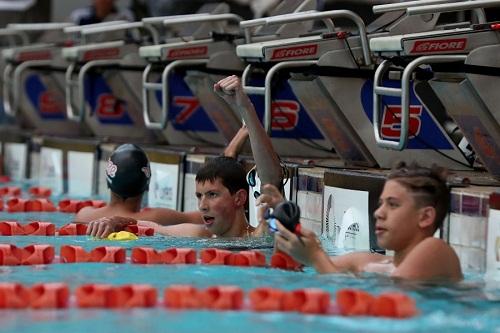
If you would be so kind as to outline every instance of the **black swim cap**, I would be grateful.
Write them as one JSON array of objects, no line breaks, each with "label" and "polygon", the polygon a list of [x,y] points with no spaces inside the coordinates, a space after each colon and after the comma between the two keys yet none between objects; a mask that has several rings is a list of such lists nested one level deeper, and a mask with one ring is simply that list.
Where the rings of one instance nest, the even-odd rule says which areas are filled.
[{"label": "black swim cap", "polygon": [[148,157],[144,151],[139,147],[133,144],[122,144],[112,154],[108,160],[106,171],[106,178],[108,186],[110,190],[124,199],[142,194],[148,189],[151,175]]}]

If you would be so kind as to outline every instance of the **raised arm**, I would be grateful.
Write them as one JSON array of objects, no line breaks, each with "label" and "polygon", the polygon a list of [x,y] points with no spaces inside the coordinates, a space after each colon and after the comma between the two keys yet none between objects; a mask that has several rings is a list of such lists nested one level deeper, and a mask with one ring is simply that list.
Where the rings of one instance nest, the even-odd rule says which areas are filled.
[{"label": "raised arm", "polygon": [[262,184],[272,184],[278,187],[281,187],[282,172],[279,159],[272,146],[271,141],[260,122],[254,107],[249,98],[243,90],[240,79],[236,76],[232,75],[221,80],[214,85],[214,90],[230,105],[238,110],[248,129],[252,151],[253,155]]},{"label": "raised arm", "polygon": [[243,124],[236,134],[226,147],[224,151],[224,156],[228,157],[237,158],[243,147],[243,146],[248,138],[249,134],[248,132],[248,128]]}]

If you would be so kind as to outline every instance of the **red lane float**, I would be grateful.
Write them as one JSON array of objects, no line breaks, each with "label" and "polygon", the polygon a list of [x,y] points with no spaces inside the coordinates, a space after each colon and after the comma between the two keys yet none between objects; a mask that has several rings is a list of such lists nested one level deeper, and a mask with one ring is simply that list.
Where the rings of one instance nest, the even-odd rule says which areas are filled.
[{"label": "red lane float", "polygon": [[27,308],[30,303],[30,295],[28,290],[22,285],[18,283],[0,283],[0,309],[16,309]]},{"label": "red lane float", "polygon": [[21,225],[16,221],[0,221],[0,235],[7,236],[29,235],[48,236],[55,236],[55,225],[51,223],[47,222],[37,221],[33,221],[25,226]]},{"label": "red lane float", "polygon": [[10,198],[6,203],[8,212],[53,212],[57,210],[50,200],[43,198],[27,200],[29,199],[14,198]]},{"label": "red lane float", "polygon": [[112,308],[111,299],[111,295],[113,291],[113,286],[105,284],[86,284],[76,288],[75,293],[77,307],[84,308]]},{"label": "red lane float", "polygon": [[89,262],[91,258],[90,253],[86,252],[83,247],[79,246],[69,245],[63,245],[60,249],[60,261],[63,263],[72,263],[85,262]]},{"label": "red lane float", "polygon": [[78,223],[70,223],[61,227],[58,231],[58,235],[61,236],[71,236],[82,235],[86,235],[87,230],[87,226],[86,224]]},{"label": "red lane float", "polygon": [[24,227],[20,225],[17,221],[0,221],[0,235],[5,236],[23,235],[25,234]]},{"label": "red lane float", "polygon": [[90,200],[86,200],[82,201],[82,200],[63,199],[59,201],[58,205],[58,209],[60,212],[69,213],[77,213],[83,208],[88,206],[92,206],[92,202]]},{"label": "red lane float", "polygon": [[132,249],[131,257],[131,261],[132,263],[141,264],[162,264],[163,262],[162,256],[158,251],[153,248],[145,247],[136,247]]},{"label": "red lane float", "polygon": [[1,177],[0,175],[0,183],[7,183],[11,181],[11,178],[10,177],[6,175],[2,175]]},{"label": "red lane float", "polygon": [[154,236],[155,230],[154,232],[154,228],[142,226],[134,225],[127,225],[124,230],[129,232],[133,233],[138,236]]},{"label": "red lane float", "polygon": [[90,261],[93,262],[118,263],[125,263],[126,259],[126,252],[124,248],[111,246],[102,246],[93,249],[90,253]]},{"label": "red lane float", "polygon": [[58,209],[60,212],[71,213],[78,213],[82,208],[87,207],[100,208],[105,206],[106,205],[105,201],[99,200],[79,200],[67,199],[63,199],[59,201],[58,205]]},{"label": "red lane float", "polygon": [[255,311],[283,311],[283,303],[286,292],[282,290],[274,288],[268,287],[264,287],[251,290],[248,295],[250,303],[250,308]]},{"label": "red lane float", "polygon": [[53,223],[37,221],[34,221],[24,226],[24,231],[25,235],[50,236],[54,236],[55,234],[55,226]]},{"label": "red lane float", "polygon": [[64,308],[68,307],[69,299],[69,290],[67,285],[62,283],[44,283],[40,284],[33,285],[29,291],[30,295],[30,307],[35,309],[50,308],[56,309],[60,308]]},{"label": "red lane float", "polygon": [[48,198],[51,196],[52,192],[52,191],[50,188],[38,186],[36,186],[28,189],[28,193],[34,197],[44,198]]},{"label": "red lane float", "polygon": [[242,251],[238,253],[232,253],[226,257],[224,262],[226,265],[237,266],[251,266],[262,267],[266,265],[266,259],[264,254],[258,251]]},{"label": "red lane float", "polygon": [[310,314],[325,314],[328,312],[330,305],[330,294],[327,292],[320,289],[312,288],[305,288],[307,289],[302,289],[291,291],[285,294],[283,303],[284,303],[283,311],[295,311]]},{"label": "red lane float", "polygon": [[157,292],[155,288],[150,285],[142,284],[131,284],[114,288],[110,296],[110,306],[114,308],[127,308],[146,307],[148,308],[156,306],[157,302]]},{"label": "red lane float", "polygon": [[4,205],[3,200],[0,199],[0,211],[3,211]]},{"label": "red lane float", "polygon": [[168,308],[179,309],[199,309],[203,307],[203,304],[201,299],[199,290],[192,286],[188,285],[171,285],[164,290],[164,306]]},{"label": "red lane float", "polygon": [[341,315],[348,316],[361,316],[368,315],[374,301],[374,296],[362,290],[345,288],[347,289],[339,289],[336,294],[336,301]]},{"label": "red lane float", "polygon": [[35,265],[48,264],[53,262],[55,255],[54,247],[50,245],[38,244],[36,245],[30,245],[23,248],[22,255],[22,260],[21,264],[26,265]]},{"label": "red lane float", "polygon": [[232,252],[227,250],[218,249],[212,248],[205,248],[207,249],[202,249],[200,253],[201,262],[204,264],[215,265],[224,265],[226,257],[227,257],[232,254]]},{"label": "red lane float", "polygon": [[303,265],[294,260],[292,257],[280,251],[278,251],[273,254],[271,258],[270,265],[273,268],[277,268],[287,270],[294,270],[296,271],[301,269]]},{"label": "red lane float", "polygon": [[54,212],[57,210],[56,209],[53,203],[49,200],[45,198],[40,198],[36,199],[28,200],[25,204],[25,212]]},{"label": "red lane float", "polygon": [[238,287],[234,286],[213,286],[201,291],[201,297],[204,307],[208,309],[217,310],[240,310],[243,306],[243,302],[244,294],[242,289]]},{"label": "red lane float", "polygon": [[[250,310],[259,311],[293,311],[308,314],[325,314],[360,315],[363,311],[365,316],[379,316],[398,319],[411,317],[417,315],[418,311],[412,298],[404,293],[394,292],[383,293],[376,298],[366,292],[355,289],[342,289],[337,292],[337,306],[341,312],[334,311],[330,306],[330,295],[327,291],[311,288],[288,291],[267,287],[253,289],[248,292],[248,304]],[[157,291],[153,286],[145,284],[130,284],[119,286],[114,286],[106,284],[84,284],[75,289],[76,306],[82,308],[118,308],[153,307],[157,306]],[[244,301],[245,295],[242,289],[236,286],[215,286],[200,290],[190,285],[171,285],[164,289],[163,306],[172,309],[240,310],[244,308]],[[67,285],[63,283],[54,283],[36,284],[31,287],[26,287],[18,283],[0,283],[0,309],[38,308],[64,308],[68,307],[69,293]],[[368,306],[360,306],[362,300],[371,299]]]},{"label": "red lane float", "polygon": [[20,196],[21,194],[21,188],[16,186],[8,186],[4,187],[0,187],[0,196],[15,197]]},{"label": "red lane float", "polygon": [[22,262],[23,253],[23,249],[11,244],[0,244],[0,265],[4,266],[9,266],[20,265]]},{"label": "red lane float", "polygon": [[163,251],[161,253],[162,262],[166,264],[195,264],[197,260],[196,253],[195,249],[189,248],[171,248]]},{"label": "red lane float", "polygon": [[384,293],[375,298],[371,305],[370,312],[371,315],[378,316],[396,318],[406,318],[415,316],[418,313],[415,302],[412,298],[405,294],[394,292],[389,293]]},{"label": "red lane float", "polygon": [[7,210],[9,213],[18,212],[24,212],[25,210],[25,204],[27,201],[26,199],[14,198],[10,198],[6,203]]}]

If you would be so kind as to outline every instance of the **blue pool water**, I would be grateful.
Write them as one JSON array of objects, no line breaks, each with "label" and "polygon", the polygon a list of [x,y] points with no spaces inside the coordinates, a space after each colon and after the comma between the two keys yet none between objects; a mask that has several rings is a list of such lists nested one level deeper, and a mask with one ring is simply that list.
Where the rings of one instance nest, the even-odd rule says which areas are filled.
[{"label": "blue pool water", "polygon": [[[270,332],[274,333],[309,332],[455,332],[500,332],[500,286],[491,281],[485,281],[481,275],[466,272],[465,281],[456,285],[442,286],[431,286],[401,284],[387,278],[374,275],[366,275],[360,278],[347,275],[319,275],[309,268],[302,272],[292,272],[266,268],[252,268],[221,266],[187,265],[150,265],[89,263],[73,264],[57,264],[33,266],[0,267],[0,282],[18,282],[28,285],[41,282],[66,282],[72,291],[79,285],[92,282],[117,284],[136,283],[148,283],[157,288],[159,297],[163,296],[163,289],[172,284],[190,284],[200,288],[218,285],[238,285],[246,291],[257,287],[268,286],[289,290],[311,287],[320,288],[331,293],[333,300],[336,290],[348,287],[359,288],[374,294],[397,290],[407,292],[415,299],[420,312],[418,316],[410,319],[399,320],[365,317],[345,317],[329,315],[303,315],[295,313],[259,313],[248,311],[172,311],[159,306],[153,309],[111,310],[83,310],[72,308],[61,310],[0,310],[0,330],[7,332],[141,332],[198,332],[202,333],[237,332]],[[234,240],[170,238],[159,236],[142,238],[136,241],[114,242],[91,239],[85,236],[63,237],[18,236],[14,237],[0,237],[0,243],[9,243],[21,247],[32,244],[53,244],[58,255],[60,245],[66,244],[79,245],[89,250],[100,245],[115,245],[127,248],[129,256],[131,247],[149,246],[161,249],[172,247],[192,247],[198,249],[206,247],[221,247],[237,249],[258,248],[269,256],[271,252],[272,239]],[[0,213],[0,220],[17,220],[23,224],[31,220],[50,221],[60,226],[71,221],[74,215],[58,213],[22,213],[16,214]],[[337,254],[333,248],[330,254]]]}]

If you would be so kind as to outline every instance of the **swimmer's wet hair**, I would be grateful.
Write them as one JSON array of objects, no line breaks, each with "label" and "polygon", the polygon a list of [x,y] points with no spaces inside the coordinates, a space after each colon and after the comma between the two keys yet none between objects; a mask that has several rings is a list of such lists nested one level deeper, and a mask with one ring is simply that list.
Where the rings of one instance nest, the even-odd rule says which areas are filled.
[{"label": "swimmer's wet hair", "polygon": [[431,206],[435,208],[436,212],[435,225],[436,229],[441,227],[445,217],[449,210],[450,200],[450,191],[446,183],[448,172],[446,168],[435,165],[429,168],[421,166],[414,162],[408,165],[404,162],[399,162],[392,170],[387,179],[396,181],[409,190],[414,196],[416,202],[419,207]]},{"label": "swimmer's wet hair", "polygon": [[231,194],[235,194],[238,190],[242,189],[248,192],[248,185],[246,181],[246,172],[242,165],[235,159],[231,157],[221,156],[206,162],[196,174],[196,182],[201,183],[208,181],[212,182],[219,178],[224,186],[228,189]]}]

